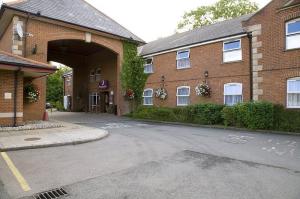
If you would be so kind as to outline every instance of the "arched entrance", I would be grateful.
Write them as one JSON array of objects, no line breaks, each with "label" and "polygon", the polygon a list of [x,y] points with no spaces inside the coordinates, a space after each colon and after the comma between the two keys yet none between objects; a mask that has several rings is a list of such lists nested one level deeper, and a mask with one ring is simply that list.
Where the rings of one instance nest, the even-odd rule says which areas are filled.
[{"label": "arched entrance", "polygon": [[[89,43],[82,40],[74,40],[67,39],[63,40],[48,41],[47,62],[52,61],[61,63],[70,67],[73,69],[72,78],[72,82],[71,111],[98,112],[106,112],[110,109],[116,109],[117,101],[116,97],[114,97],[118,90],[117,80],[118,72],[118,54],[107,48],[96,43],[91,42]],[[106,84],[101,86],[99,82]]]}]

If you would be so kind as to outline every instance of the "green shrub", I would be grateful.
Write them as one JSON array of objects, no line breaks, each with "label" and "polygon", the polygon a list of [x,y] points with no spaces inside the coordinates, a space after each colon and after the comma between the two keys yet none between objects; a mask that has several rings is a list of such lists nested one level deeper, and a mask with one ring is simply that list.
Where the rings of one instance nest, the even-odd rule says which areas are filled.
[{"label": "green shrub", "polygon": [[223,123],[222,113],[222,109],[225,107],[223,105],[211,104],[200,104],[192,106],[191,107],[191,115],[193,119],[193,122],[199,124],[210,125],[219,124]]},{"label": "green shrub", "polygon": [[141,106],[133,113],[133,117],[135,118],[144,119],[148,119],[164,121],[176,121],[176,118],[174,113],[171,108],[165,108],[147,107]]},{"label": "green shrub", "polygon": [[57,102],[56,101],[54,105],[55,107],[58,111],[65,111],[64,107],[62,103],[63,102],[58,101]]},{"label": "green shrub", "polygon": [[176,121],[181,122],[185,122],[192,123],[193,121],[192,111],[192,107],[190,106],[186,106],[188,107],[181,107],[173,108],[173,112],[176,118]]},{"label": "green shrub", "polygon": [[286,109],[281,105],[275,105],[274,108],[274,119],[273,126],[274,130],[296,132],[300,133],[300,111],[298,110],[292,110]]},{"label": "green shrub", "polygon": [[226,106],[228,107],[224,107],[222,111],[222,116],[224,123],[225,126],[237,126],[237,115],[235,110],[237,110],[233,107],[232,107]]}]

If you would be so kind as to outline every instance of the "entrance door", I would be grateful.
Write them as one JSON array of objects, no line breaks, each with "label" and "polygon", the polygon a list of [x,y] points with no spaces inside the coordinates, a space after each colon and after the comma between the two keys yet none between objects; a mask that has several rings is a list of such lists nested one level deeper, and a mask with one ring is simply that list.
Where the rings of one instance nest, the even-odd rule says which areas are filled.
[{"label": "entrance door", "polygon": [[100,95],[100,109],[102,113],[106,113],[108,112],[109,102],[109,92],[101,92]]},{"label": "entrance door", "polygon": [[97,113],[100,112],[100,97],[98,93],[94,92],[95,93],[91,93],[89,96],[89,112]]}]

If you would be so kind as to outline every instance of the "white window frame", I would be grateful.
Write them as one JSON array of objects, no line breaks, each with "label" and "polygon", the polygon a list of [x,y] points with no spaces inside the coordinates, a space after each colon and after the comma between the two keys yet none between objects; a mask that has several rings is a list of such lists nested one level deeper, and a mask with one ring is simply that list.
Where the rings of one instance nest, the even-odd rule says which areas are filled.
[{"label": "white window frame", "polygon": [[[95,80],[96,82],[100,82],[101,80],[101,75],[102,71],[101,68],[97,68],[95,71]],[[100,71],[100,73],[99,74],[96,72]]]},{"label": "white window frame", "polygon": [[[145,89],[144,88],[143,97],[143,105],[146,106],[153,106],[153,96],[154,92],[153,89],[149,88]],[[152,98],[152,104],[145,104],[145,98]],[[152,93],[152,95],[150,96],[146,96],[144,95],[146,91],[151,91]]]},{"label": "white window frame", "polygon": [[225,83],[224,86],[224,93],[223,91],[224,99],[224,105],[228,106],[230,105],[226,105],[226,96],[231,96],[226,94],[225,95],[226,86],[238,85],[241,86],[242,90],[242,95],[241,93],[242,98],[241,101],[242,103],[244,99],[243,98],[243,84],[241,83]]},{"label": "white window frame", "polygon": [[286,22],[286,34],[285,38],[286,36],[285,42],[286,40],[286,44],[285,47],[286,45],[286,50],[299,49],[300,47],[290,48],[287,47],[287,41],[288,37],[299,35],[300,35],[300,31],[293,33],[288,33],[288,28],[289,24],[299,21],[300,21],[300,18],[299,18]]},{"label": "white window frame", "polygon": [[300,107],[300,106],[290,106],[288,105],[288,101],[289,99],[288,94],[299,94],[300,92],[300,91],[298,92],[290,92],[288,88],[288,83],[292,81],[295,81],[300,80],[300,77],[294,77],[296,78],[291,78],[287,79],[287,98],[286,107],[292,109],[299,109]]},{"label": "white window frame", "polygon": [[[90,76],[89,81],[90,83],[95,82],[95,70],[94,69],[90,71],[89,78]],[[93,72],[93,76],[92,74]]]},{"label": "white window frame", "polygon": [[[242,61],[243,59],[242,43],[241,37],[240,39],[228,40],[223,42],[223,63],[227,63],[234,62]],[[224,56],[226,52],[231,52],[234,51],[241,51],[241,59],[230,61],[225,61],[225,56]],[[240,48],[236,48],[228,50],[225,50],[225,45],[228,43],[237,42],[238,40],[240,44]]]},{"label": "white window frame", "polygon": [[[153,64],[153,57],[147,57],[149,58],[145,58],[145,61],[149,59],[151,59],[151,64],[150,64],[145,63],[144,66],[144,73],[146,74],[150,74],[154,73]],[[145,69],[146,66],[150,66],[151,65],[151,72],[147,72]]]},{"label": "white window frame", "polygon": [[[177,51],[176,58],[176,65],[178,70],[184,69],[191,68],[191,63],[187,66],[183,67],[179,67],[178,65],[178,61],[184,59],[189,59],[189,63],[190,61],[190,49],[183,49],[185,50],[181,50]],[[188,52],[188,57],[182,58],[178,58],[179,54],[183,52]]]},{"label": "white window frame", "polygon": [[[176,97],[177,101],[177,106],[188,106],[190,103],[190,94],[191,96],[190,90],[190,86],[179,86],[181,87],[177,87]],[[179,97],[189,97],[189,102],[186,104],[179,104],[178,96]],[[189,94],[187,95],[179,95],[178,92],[181,88],[182,89],[185,88],[189,90]]]}]

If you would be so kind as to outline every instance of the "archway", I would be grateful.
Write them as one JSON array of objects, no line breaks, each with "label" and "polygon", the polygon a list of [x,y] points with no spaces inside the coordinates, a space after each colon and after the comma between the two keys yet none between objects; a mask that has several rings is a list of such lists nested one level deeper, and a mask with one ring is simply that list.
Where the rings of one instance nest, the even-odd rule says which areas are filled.
[{"label": "archway", "polygon": [[[117,82],[118,75],[117,71],[118,65],[118,54],[107,48],[96,43],[89,43],[82,40],[71,40],[68,39],[64,40],[48,41],[47,62],[52,61],[60,63],[73,68],[72,81],[71,111],[98,112],[107,112],[109,108],[111,113],[111,108],[116,109],[117,101],[116,97],[113,96],[117,91],[118,87]],[[106,86],[99,86],[100,82],[105,82]]]}]

